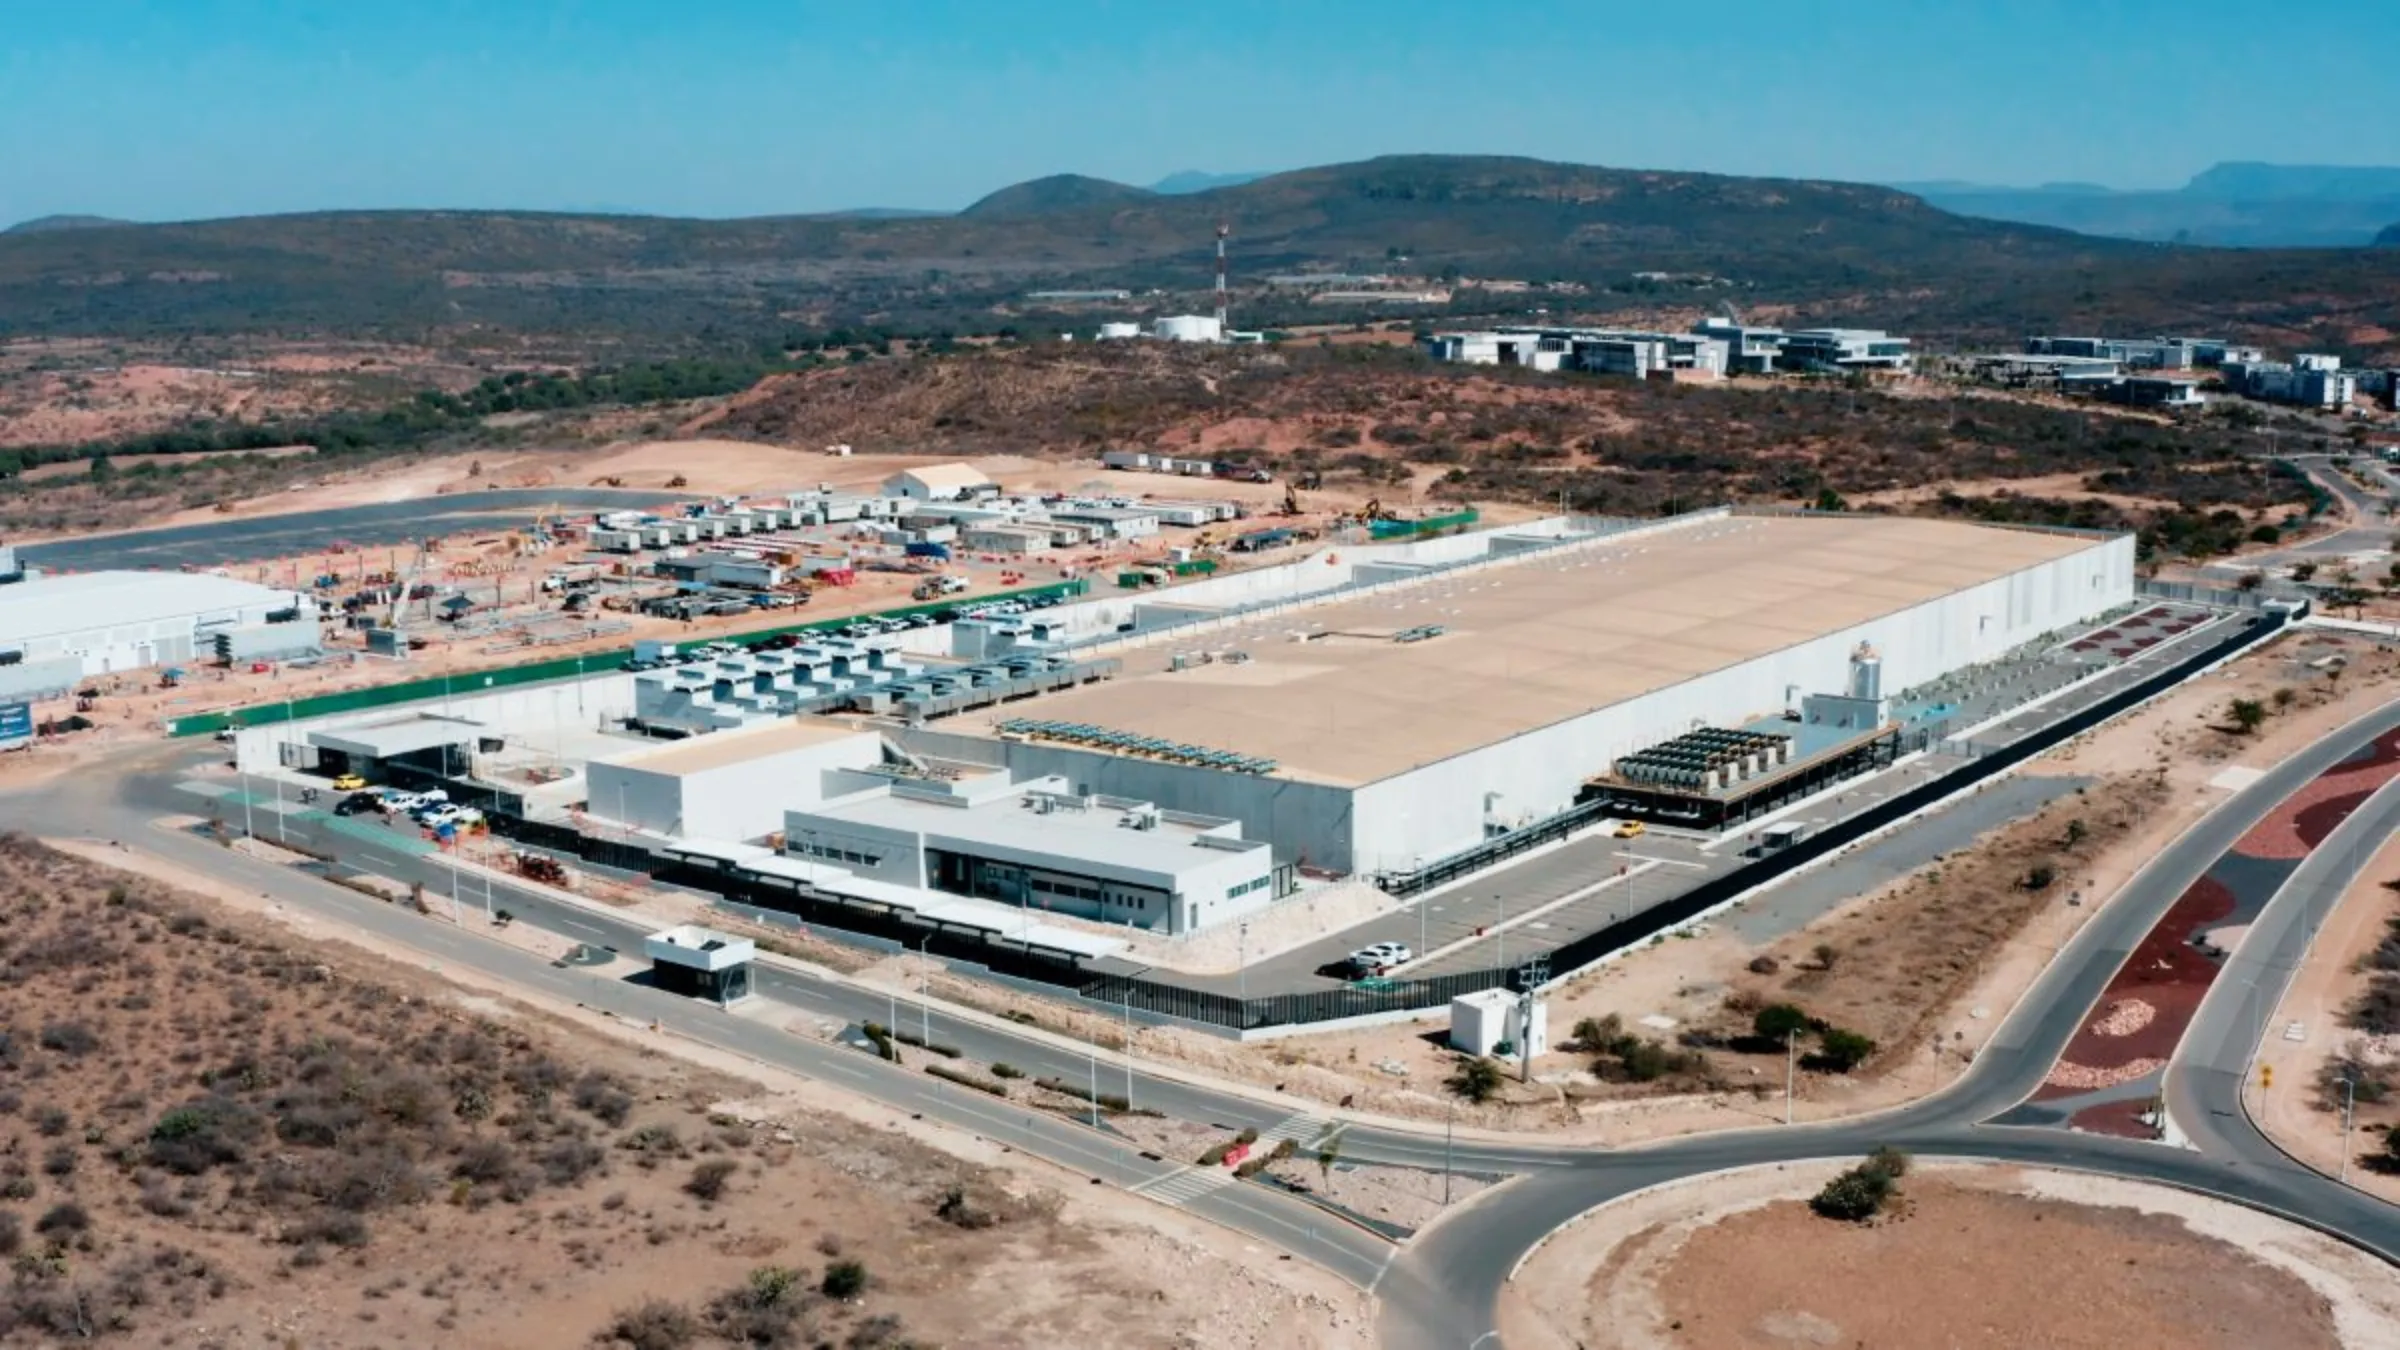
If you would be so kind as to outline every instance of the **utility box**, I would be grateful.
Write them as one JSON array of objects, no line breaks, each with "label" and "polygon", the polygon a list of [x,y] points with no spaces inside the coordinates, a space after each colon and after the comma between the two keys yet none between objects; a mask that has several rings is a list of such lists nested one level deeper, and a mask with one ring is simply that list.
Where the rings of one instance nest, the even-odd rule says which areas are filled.
[{"label": "utility box", "polygon": [[1526,1052],[1530,1035],[1530,1053],[1537,1055],[1547,1052],[1547,1005],[1538,999],[1531,1000],[1530,1032],[1524,1027],[1526,1003],[1519,995],[1504,989],[1487,989],[1459,996],[1451,1001],[1449,1043],[1452,1048],[1471,1055],[1488,1057],[1501,1043],[1508,1043],[1516,1053]]},{"label": "utility box", "polygon": [[726,1005],[748,998],[753,993],[752,966],[755,960],[755,944],[750,940],[726,935],[695,925],[682,925],[645,937],[645,949],[653,964],[653,979],[660,988]]}]

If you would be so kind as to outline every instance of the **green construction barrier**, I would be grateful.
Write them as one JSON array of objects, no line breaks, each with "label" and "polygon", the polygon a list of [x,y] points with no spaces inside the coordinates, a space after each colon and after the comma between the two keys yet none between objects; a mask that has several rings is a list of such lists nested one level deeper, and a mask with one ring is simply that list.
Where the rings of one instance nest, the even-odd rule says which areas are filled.
[{"label": "green construction barrier", "polygon": [[[615,669],[632,656],[631,646],[498,668],[417,679],[398,683],[173,719],[165,725],[170,737],[213,735],[224,730],[308,719],[320,716],[580,676]],[[827,618],[804,623],[721,635],[713,640],[753,641],[784,634],[808,634],[841,627],[865,618],[901,617],[955,607],[961,601],[951,600]],[[972,598],[968,603],[1083,594],[1089,583],[1075,580]]]},{"label": "green construction barrier", "polygon": [[1473,507],[1445,515],[1416,520],[1386,519],[1373,521],[1370,525],[1370,537],[1377,540],[1423,537],[1472,526],[1479,518],[1479,511]]}]

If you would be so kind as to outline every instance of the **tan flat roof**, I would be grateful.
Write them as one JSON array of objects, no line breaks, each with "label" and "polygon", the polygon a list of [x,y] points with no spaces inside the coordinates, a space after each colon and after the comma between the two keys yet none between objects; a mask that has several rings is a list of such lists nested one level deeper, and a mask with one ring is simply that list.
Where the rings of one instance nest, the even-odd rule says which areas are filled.
[{"label": "tan flat roof", "polygon": [[764,726],[730,729],[677,740],[611,757],[613,763],[643,771],[677,775],[700,772],[784,752],[811,747],[862,733],[866,728],[831,718],[801,717]]},{"label": "tan flat roof", "polygon": [[[1134,650],[1125,677],[958,718],[948,729],[986,733],[1007,716],[1069,721],[1277,761],[1284,776],[1345,785],[1363,784],[1731,666],[2100,544],[2096,538],[1907,518],[1736,516],[1615,543],[1588,545],[1259,619],[1252,624]],[[1166,671],[1171,652],[1245,650],[1252,660]],[[1433,640],[1396,644],[1391,634],[1430,623],[1448,630]],[[1289,638],[1301,628],[1333,635],[1304,643]]]}]

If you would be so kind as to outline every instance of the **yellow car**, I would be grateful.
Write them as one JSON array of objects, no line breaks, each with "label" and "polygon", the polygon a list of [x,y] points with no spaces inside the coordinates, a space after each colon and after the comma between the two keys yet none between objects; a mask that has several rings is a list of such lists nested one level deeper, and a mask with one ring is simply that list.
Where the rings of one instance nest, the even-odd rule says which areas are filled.
[{"label": "yellow car", "polygon": [[1614,832],[1615,837],[1621,839],[1630,839],[1642,836],[1646,830],[1645,824],[1637,820],[1627,820],[1619,823]]},{"label": "yellow car", "polygon": [[345,791],[354,791],[367,787],[367,781],[361,776],[354,773],[346,773],[332,779],[332,785],[335,789]]}]

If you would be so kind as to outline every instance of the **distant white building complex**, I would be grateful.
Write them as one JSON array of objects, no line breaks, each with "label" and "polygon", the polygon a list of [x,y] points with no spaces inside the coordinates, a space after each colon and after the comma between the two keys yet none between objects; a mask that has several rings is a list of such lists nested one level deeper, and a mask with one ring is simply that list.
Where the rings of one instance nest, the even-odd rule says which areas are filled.
[{"label": "distant white building complex", "polygon": [[1436,334],[1424,340],[1423,347],[1434,359],[1465,364],[1518,365],[1537,369],[1625,375],[1640,378],[1691,376],[1717,377],[1731,373],[1904,371],[1912,367],[1911,340],[1875,330],[1834,328],[1790,330],[1750,326],[1723,319],[1707,319],[1685,334],[1620,329],[1510,327]]},{"label": "distant white building complex", "polygon": [[2220,372],[2229,390],[2250,398],[2314,408],[2338,408],[2348,406],[2358,394],[2356,374],[2342,370],[2339,356],[2324,354],[2300,354],[2290,363],[2259,361],[2227,362]]},{"label": "distant white building complex", "polygon": [[2239,345],[2220,338],[2184,337],[2162,337],[2130,339],[2036,335],[2025,339],[2024,352],[2033,355],[2109,360],[2134,369],[2184,370],[2217,367],[2230,363],[2253,363],[2264,359],[2261,349]]}]

